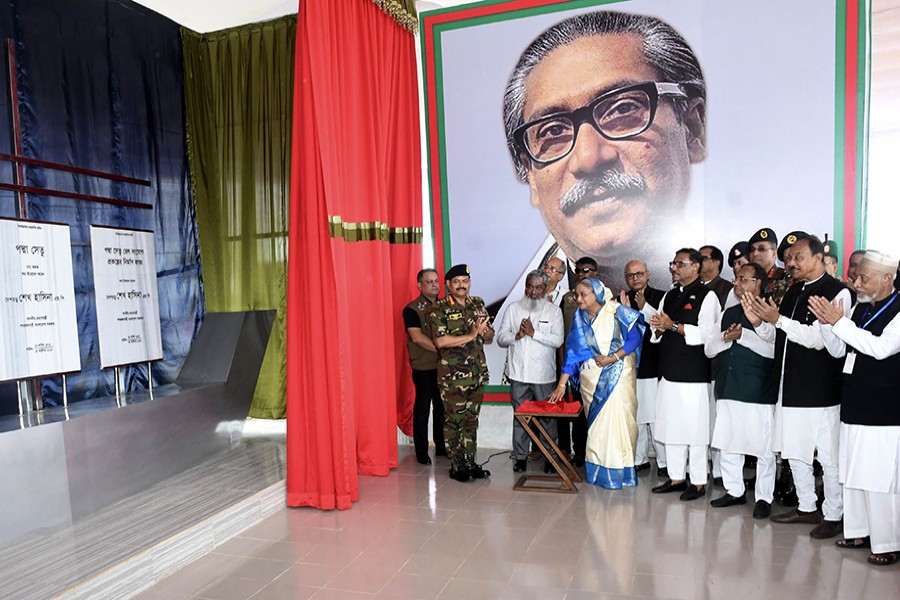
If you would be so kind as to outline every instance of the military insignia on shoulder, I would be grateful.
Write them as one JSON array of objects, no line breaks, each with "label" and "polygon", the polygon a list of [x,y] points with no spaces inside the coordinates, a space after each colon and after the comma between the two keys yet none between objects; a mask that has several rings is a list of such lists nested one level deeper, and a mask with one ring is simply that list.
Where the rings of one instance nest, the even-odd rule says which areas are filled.
[{"label": "military insignia on shoulder", "polygon": [[417,310],[421,310],[429,306],[431,304],[429,303],[424,301],[420,301],[417,306]]}]

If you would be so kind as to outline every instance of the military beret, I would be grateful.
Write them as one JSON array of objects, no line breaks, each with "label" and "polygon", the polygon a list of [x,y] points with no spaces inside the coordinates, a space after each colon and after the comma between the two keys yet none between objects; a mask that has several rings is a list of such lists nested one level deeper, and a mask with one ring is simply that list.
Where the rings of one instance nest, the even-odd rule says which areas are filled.
[{"label": "military beret", "polygon": [[833,240],[826,240],[824,243],[824,255],[832,257],[840,260],[839,245]]},{"label": "military beret", "polygon": [[757,242],[764,241],[771,242],[777,245],[778,241],[777,237],[775,233],[772,229],[768,228],[764,228],[759,230],[751,236],[747,243],[751,245]]},{"label": "military beret", "polygon": [[802,239],[806,239],[810,237],[808,233],[801,231],[795,231],[788,234],[782,241],[777,250],[777,255],[779,260],[784,261],[784,254],[786,250],[792,246],[798,241]]},{"label": "military beret", "polygon": [[749,243],[744,241],[736,243],[729,252],[728,257],[728,263],[729,267],[733,268],[736,261],[743,257],[748,257],[750,250]]},{"label": "military beret", "polygon": [[445,280],[450,280],[456,277],[463,276],[470,276],[470,270],[467,264],[457,264],[452,267],[446,272],[445,276]]}]

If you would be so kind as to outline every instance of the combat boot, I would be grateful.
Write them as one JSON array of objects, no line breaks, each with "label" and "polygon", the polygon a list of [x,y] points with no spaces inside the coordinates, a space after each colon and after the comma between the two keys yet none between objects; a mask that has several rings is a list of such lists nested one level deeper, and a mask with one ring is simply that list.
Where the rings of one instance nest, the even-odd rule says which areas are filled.
[{"label": "combat boot", "polygon": [[791,507],[800,505],[796,490],[791,469],[787,461],[783,459],[781,471],[775,487],[780,489],[780,496],[779,503],[783,506]]},{"label": "combat boot", "polygon": [[450,478],[456,481],[463,482],[468,482],[473,480],[474,478],[467,465],[464,459],[457,457],[451,462],[451,466],[449,473]]},{"label": "combat boot", "polygon": [[491,475],[490,471],[483,469],[475,462],[473,454],[466,454],[465,457],[468,470],[472,477],[476,479],[482,479],[490,477]]}]

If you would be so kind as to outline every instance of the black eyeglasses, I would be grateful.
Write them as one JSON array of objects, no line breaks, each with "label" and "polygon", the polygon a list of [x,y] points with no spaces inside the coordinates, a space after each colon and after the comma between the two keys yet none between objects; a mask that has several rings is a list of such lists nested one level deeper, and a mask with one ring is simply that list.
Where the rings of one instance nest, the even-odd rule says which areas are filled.
[{"label": "black eyeglasses", "polygon": [[634,280],[638,279],[642,277],[646,274],[646,271],[638,271],[640,272],[628,273],[624,275],[626,280]]},{"label": "black eyeglasses", "polygon": [[577,267],[574,269],[575,273],[585,273],[596,272],[597,270],[596,268],[592,267]]},{"label": "black eyeglasses", "polygon": [[690,261],[674,261],[669,263],[669,268],[674,268],[687,267],[693,264],[695,264]]},{"label": "black eyeglasses", "polygon": [[570,153],[574,147],[580,125],[588,122],[607,140],[624,140],[641,134],[652,125],[660,96],[689,97],[681,84],[661,82],[646,82],[616,89],[603,94],[588,104],[573,111],[548,115],[525,124],[516,129],[513,134],[516,145],[534,161],[541,164],[548,164],[561,159]]}]

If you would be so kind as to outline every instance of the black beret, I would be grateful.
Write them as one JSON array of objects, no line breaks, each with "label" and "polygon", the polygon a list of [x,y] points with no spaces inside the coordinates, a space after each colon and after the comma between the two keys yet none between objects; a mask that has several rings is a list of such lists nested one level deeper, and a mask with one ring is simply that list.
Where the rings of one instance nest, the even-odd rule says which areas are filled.
[{"label": "black beret", "polygon": [[777,255],[779,260],[784,261],[784,254],[786,250],[792,246],[798,241],[802,239],[806,239],[810,237],[808,233],[801,231],[795,231],[788,234],[782,241],[777,250]]},{"label": "black beret", "polygon": [[748,242],[741,241],[736,243],[729,252],[727,260],[729,267],[733,268],[736,261],[740,258],[749,256],[750,247]]},{"label": "black beret", "polygon": [[445,280],[450,280],[455,277],[464,276],[470,276],[470,270],[467,264],[457,264],[452,267],[446,272],[445,276]]},{"label": "black beret", "polygon": [[747,243],[751,245],[757,242],[764,241],[771,242],[777,245],[778,241],[777,237],[775,233],[772,229],[768,228],[762,228],[755,233],[751,236]]}]

